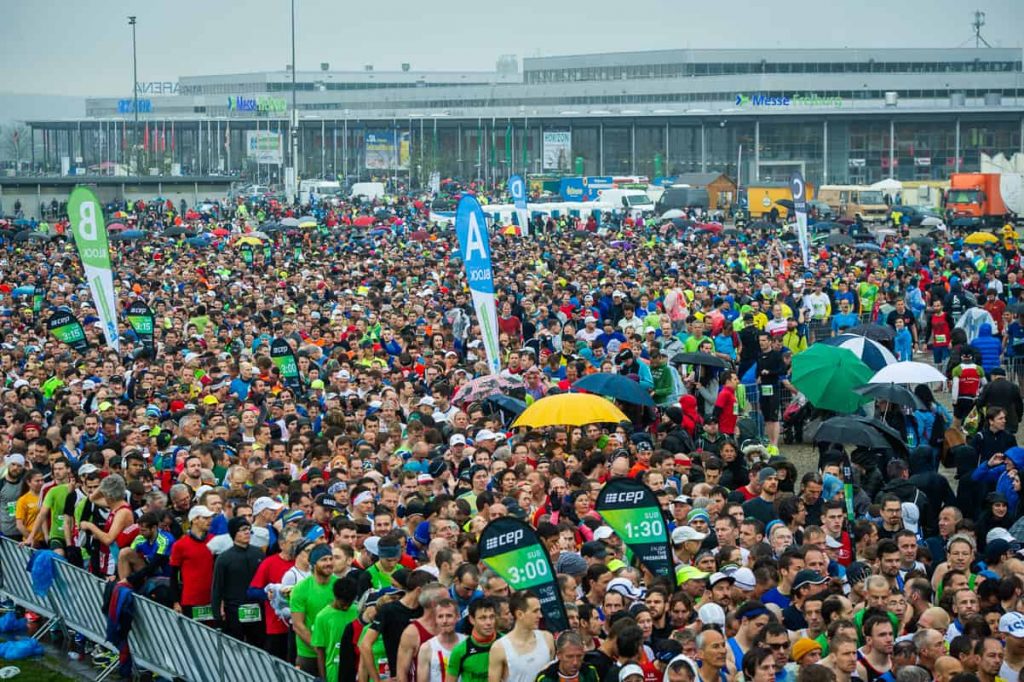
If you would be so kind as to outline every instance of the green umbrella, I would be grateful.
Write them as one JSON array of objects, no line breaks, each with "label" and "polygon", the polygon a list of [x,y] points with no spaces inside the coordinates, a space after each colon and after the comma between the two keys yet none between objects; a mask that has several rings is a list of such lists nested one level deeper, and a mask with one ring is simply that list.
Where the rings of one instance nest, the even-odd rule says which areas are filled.
[{"label": "green umbrella", "polygon": [[815,344],[805,351],[793,357],[790,381],[815,407],[845,414],[854,412],[857,408],[871,399],[856,393],[852,390],[870,380],[874,372],[850,350],[824,344]]}]

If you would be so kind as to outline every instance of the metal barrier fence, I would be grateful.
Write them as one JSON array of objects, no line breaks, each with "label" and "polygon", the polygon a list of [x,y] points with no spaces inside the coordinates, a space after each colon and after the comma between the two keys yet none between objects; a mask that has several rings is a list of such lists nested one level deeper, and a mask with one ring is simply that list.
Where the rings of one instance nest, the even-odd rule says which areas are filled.
[{"label": "metal barrier fence", "polygon": [[[129,646],[135,665],[167,678],[179,678],[195,682],[251,682],[255,680],[279,680],[283,682],[313,682],[314,678],[267,652],[244,643],[141,596],[135,595],[135,615],[129,637]],[[91,641],[112,651],[117,650],[105,641],[106,621],[101,604],[105,581],[65,562],[58,562],[54,581],[46,597],[39,597],[33,590],[27,565],[33,551],[8,538],[0,538],[0,595],[28,610],[50,619],[34,636],[37,640],[55,628],[78,633]],[[101,673],[97,680],[103,680],[116,669],[116,662]]]}]

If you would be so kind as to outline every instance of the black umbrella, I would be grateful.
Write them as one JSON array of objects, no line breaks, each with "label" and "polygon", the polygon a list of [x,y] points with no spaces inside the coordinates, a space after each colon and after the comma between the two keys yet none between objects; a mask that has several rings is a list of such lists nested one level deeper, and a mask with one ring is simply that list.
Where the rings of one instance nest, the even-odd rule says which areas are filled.
[{"label": "black umbrella", "polygon": [[878,430],[867,428],[859,421],[851,417],[839,416],[827,420],[820,425],[814,437],[814,443],[826,443],[857,446],[877,450],[889,449],[889,444],[886,438]]},{"label": "black umbrella", "polygon": [[914,244],[922,247],[933,248],[935,245],[935,241],[931,237],[923,236],[919,236],[921,237],[916,237],[910,240],[912,244]]},{"label": "black umbrella", "polygon": [[853,238],[846,234],[838,233],[836,234],[830,234],[826,239],[826,244],[829,246],[852,246],[857,242]]},{"label": "black umbrella", "polygon": [[873,324],[860,324],[848,329],[846,333],[862,336],[880,343],[885,343],[893,340],[895,336],[895,330],[887,325]]},{"label": "black umbrella", "polygon": [[572,237],[575,239],[585,239],[589,238],[594,235],[590,232],[583,230],[577,230],[572,233]]},{"label": "black umbrella", "polygon": [[687,219],[679,218],[673,218],[668,221],[678,228],[688,228],[693,226],[693,221]]},{"label": "black umbrella", "polygon": [[187,235],[192,236],[192,233],[186,228],[177,226],[166,229],[162,234],[165,237],[175,237],[183,235]]},{"label": "black umbrella", "polygon": [[825,221],[817,222],[813,225],[813,230],[816,232],[822,232],[835,230],[844,228],[845,226],[837,222]]},{"label": "black umbrella", "polygon": [[725,236],[740,236],[741,232],[739,230],[730,228],[722,230],[722,234]]},{"label": "black umbrella", "polygon": [[31,240],[38,240],[42,241],[50,239],[50,235],[32,230],[24,230],[17,233],[13,236],[13,241],[18,242],[23,242]]},{"label": "black umbrella", "polygon": [[525,401],[500,393],[492,395],[485,399],[485,402],[492,404],[498,408],[511,414],[516,417],[523,412],[527,406]]},{"label": "black umbrella", "polygon": [[895,451],[901,451],[906,452],[908,449],[904,436],[891,426],[884,422],[876,418],[854,415],[850,415],[851,418],[881,433],[888,443],[890,448]]},{"label": "black umbrella", "polygon": [[671,363],[677,365],[683,364],[704,366],[724,369],[730,366],[728,362],[717,356],[705,353],[693,352],[683,352],[677,354],[671,358]]},{"label": "black umbrella", "polygon": [[1007,307],[1007,310],[1012,314],[1018,314],[1016,315],[1024,314],[1024,303],[1014,303]]},{"label": "black umbrella", "polygon": [[902,385],[893,383],[887,384],[868,384],[854,389],[855,393],[875,399],[915,409],[924,409],[924,406],[914,393]]},{"label": "black umbrella", "polygon": [[762,220],[757,220],[750,223],[749,227],[754,229],[763,230],[772,229],[774,226],[770,222]]}]

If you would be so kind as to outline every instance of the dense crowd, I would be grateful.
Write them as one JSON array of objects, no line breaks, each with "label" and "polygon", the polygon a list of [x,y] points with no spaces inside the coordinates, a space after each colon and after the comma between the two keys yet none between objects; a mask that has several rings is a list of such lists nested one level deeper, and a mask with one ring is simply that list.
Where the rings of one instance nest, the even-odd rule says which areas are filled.
[{"label": "dense crowd", "polygon": [[[108,219],[145,234],[111,246],[120,313],[140,298],[156,315],[153,352],[122,321],[119,353],[108,349],[76,254],[59,220],[52,239],[13,240],[13,231],[0,232],[0,364],[5,372],[0,439],[0,533],[37,549],[51,549],[76,565],[283,658],[328,681],[688,682],[782,681],[1017,682],[1024,659],[1019,472],[1024,456],[1015,439],[1022,413],[1017,364],[1024,355],[1024,311],[1016,235],[1010,229],[977,246],[956,230],[917,239],[897,232],[865,249],[851,239],[813,242],[811,267],[803,268],[793,233],[783,226],[755,223],[736,230],[644,219],[539,218],[529,238],[497,225],[491,232],[501,356],[501,391],[471,391],[488,368],[453,229],[429,223],[429,198],[398,192],[380,202],[304,207],[251,199],[188,208],[161,200],[108,206]],[[788,378],[792,359],[822,340],[868,322],[891,330],[884,341],[900,360],[929,359],[948,376],[948,384],[916,387],[917,407],[868,405],[908,443],[879,451],[832,442],[810,456],[782,435],[782,421],[801,400]],[[534,527],[550,558],[571,628],[555,633],[544,627],[537,595],[510,591],[505,578],[481,563],[477,539],[488,522],[510,515]],[[619,476],[639,479],[656,494],[668,525],[675,576],[656,576],[640,564],[593,507],[604,483]],[[656,408],[621,403],[629,421],[529,429],[510,425],[522,408],[600,371],[628,376],[653,397]],[[84,323],[90,348],[79,354],[47,334],[45,319],[64,307]],[[286,385],[268,351],[277,338],[286,339],[297,355],[299,385]],[[310,213],[316,226],[283,228],[281,221]],[[715,358],[717,363],[676,362],[680,352]],[[42,296],[14,294],[27,285]]]}]

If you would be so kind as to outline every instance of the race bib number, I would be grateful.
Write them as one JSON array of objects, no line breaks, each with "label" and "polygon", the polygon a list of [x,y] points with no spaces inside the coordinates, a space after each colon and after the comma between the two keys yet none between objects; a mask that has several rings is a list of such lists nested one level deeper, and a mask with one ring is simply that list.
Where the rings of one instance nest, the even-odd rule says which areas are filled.
[{"label": "race bib number", "polygon": [[390,679],[390,671],[387,659],[385,658],[377,661],[378,673],[381,680],[385,680]]},{"label": "race bib number", "polygon": [[765,397],[770,397],[774,395],[774,387],[771,385],[761,385],[761,395]]},{"label": "race bib number", "polygon": [[739,403],[734,403],[733,408],[732,410],[733,414],[738,416],[740,413]]},{"label": "race bib number", "polygon": [[936,335],[935,338],[935,342],[941,344],[946,342],[946,336],[944,335]]},{"label": "race bib number", "polygon": [[211,605],[206,605],[204,606],[197,606],[192,608],[192,619],[201,622],[214,620],[213,610]]},{"label": "race bib number", "polygon": [[240,623],[250,623],[259,622],[261,619],[261,611],[258,604],[244,604],[238,607],[238,619]]}]

